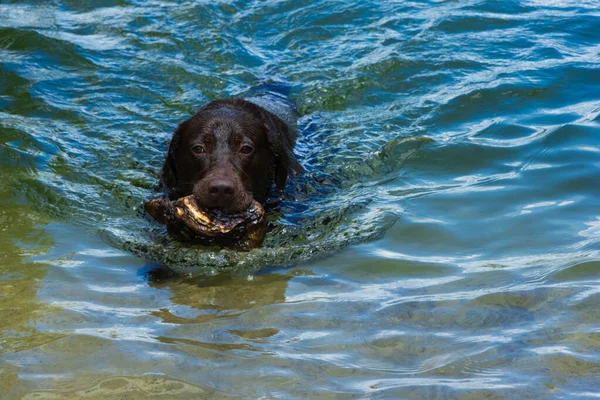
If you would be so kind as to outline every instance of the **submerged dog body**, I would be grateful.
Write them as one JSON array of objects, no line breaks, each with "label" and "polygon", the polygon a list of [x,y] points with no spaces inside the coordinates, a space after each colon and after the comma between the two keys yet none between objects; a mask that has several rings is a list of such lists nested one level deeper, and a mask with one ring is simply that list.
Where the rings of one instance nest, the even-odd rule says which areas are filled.
[{"label": "submerged dog body", "polygon": [[170,199],[174,200],[192,194],[199,206],[209,209],[219,209],[226,213],[234,213],[246,210],[254,200],[264,204],[274,183],[277,190],[283,190],[288,176],[303,171],[293,153],[296,140],[296,129],[290,129],[284,121],[266,109],[246,100],[237,98],[214,101],[204,106],[193,116],[179,125],[174,133],[161,174],[161,182]]}]

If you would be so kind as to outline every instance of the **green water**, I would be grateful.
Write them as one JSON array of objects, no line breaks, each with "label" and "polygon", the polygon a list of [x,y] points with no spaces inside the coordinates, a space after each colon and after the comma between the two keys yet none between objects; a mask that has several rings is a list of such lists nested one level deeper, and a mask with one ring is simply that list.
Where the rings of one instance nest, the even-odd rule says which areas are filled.
[{"label": "green water", "polygon": [[[567,0],[366,2],[287,1],[153,2],[110,1],[0,2],[0,399],[293,398],[441,398],[445,399],[594,398],[600,393],[600,185],[600,14],[597,2]],[[248,253],[184,246],[169,239],[161,228],[145,218],[139,206],[152,195],[173,127],[211,99],[251,94],[268,85],[284,87],[301,112],[297,154],[307,173],[290,181],[285,201],[269,217],[272,227],[263,247]]]}]

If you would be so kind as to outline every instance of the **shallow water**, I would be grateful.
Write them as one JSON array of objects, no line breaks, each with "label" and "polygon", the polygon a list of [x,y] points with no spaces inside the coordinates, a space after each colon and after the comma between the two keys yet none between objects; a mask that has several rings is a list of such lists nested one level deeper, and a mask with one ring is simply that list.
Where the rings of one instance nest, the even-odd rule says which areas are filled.
[{"label": "shallow water", "polygon": [[[593,1],[285,2],[70,1],[58,2],[3,2],[0,7],[0,293],[0,392],[6,398],[381,398],[596,398],[600,390],[600,217],[599,210],[600,125],[600,12]],[[173,127],[206,102],[216,98],[250,94],[263,85],[285,86],[300,110],[298,156],[308,173],[291,181],[282,207],[271,213],[272,229],[263,248],[249,253],[184,247],[167,239],[162,229],[143,217],[139,205],[152,194]],[[179,273],[171,277],[158,266],[168,264]]]}]

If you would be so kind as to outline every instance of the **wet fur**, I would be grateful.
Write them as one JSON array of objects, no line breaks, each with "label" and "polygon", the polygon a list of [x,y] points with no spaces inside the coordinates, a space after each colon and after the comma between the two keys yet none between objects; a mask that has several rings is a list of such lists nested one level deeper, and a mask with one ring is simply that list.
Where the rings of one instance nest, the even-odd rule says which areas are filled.
[{"label": "wet fur", "polygon": [[[244,210],[254,199],[264,204],[274,183],[277,190],[283,190],[288,176],[304,171],[293,154],[296,138],[296,132],[289,129],[285,122],[272,113],[246,100],[236,98],[214,101],[204,106],[193,116],[179,125],[175,131],[161,173],[161,184],[170,199],[176,199],[193,193],[199,204],[232,212]],[[233,193],[227,195],[227,201],[208,193],[217,181],[226,183]],[[254,150],[251,158],[241,154],[238,147],[244,143],[250,145]],[[189,149],[196,144],[201,144],[208,151],[200,156]]]}]

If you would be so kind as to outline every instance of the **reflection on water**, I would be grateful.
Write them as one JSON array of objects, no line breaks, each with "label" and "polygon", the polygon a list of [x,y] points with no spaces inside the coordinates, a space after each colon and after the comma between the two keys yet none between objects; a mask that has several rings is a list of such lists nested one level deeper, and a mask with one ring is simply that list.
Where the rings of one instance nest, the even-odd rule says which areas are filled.
[{"label": "reflection on water", "polygon": [[[36,348],[59,339],[62,335],[50,333],[38,327],[39,322],[44,316],[56,311],[55,307],[40,300],[37,296],[38,286],[46,274],[47,266],[30,260],[35,255],[47,251],[52,245],[52,241],[39,225],[45,223],[45,218],[33,213],[27,207],[5,202],[0,213],[0,319],[0,357]],[[17,365],[0,361],[0,387],[4,393],[16,385],[21,368]],[[15,184],[14,177],[3,175],[5,179],[0,188],[0,198],[6,199],[10,198],[10,187]],[[3,167],[0,171],[5,172]]]},{"label": "reflection on water", "polygon": [[[598,174],[600,68],[597,3],[582,1],[288,2],[107,1],[54,3],[23,1],[0,4],[0,345],[0,397],[5,398],[444,398],[592,398],[600,391],[600,330]],[[291,181],[284,202],[268,216],[273,225],[263,248],[248,253],[191,247],[171,241],[161,228],[144,218],[139,206],[153,193],[172,129],[203,104],[215,98],[249,94],[268,85],[285,86],[302,113],[297,153],[307,172]]]},{"label": "reflection on water", "polygon": [[159,317],[166,323],[194,323],[207,321],[213,318],[223,318],[236,317],[246,310],[263,307],[272,304],[283,303],[285,299],[284,295],[289,277],[277,274],[262,274],[257,276],[241,277],[232,277],[228,275],[221,275],[210,278],[201,278],[179,281],[172,279],[168,280],[164,283],[150,283],[153,288],[168,288],[172,293],[170,300],[179,309],[183,306],[201,310],[202,314],[190,318],[182,315],[174,315],[171,310],[165,309],[153,314]]}]

